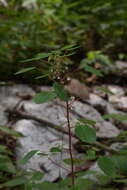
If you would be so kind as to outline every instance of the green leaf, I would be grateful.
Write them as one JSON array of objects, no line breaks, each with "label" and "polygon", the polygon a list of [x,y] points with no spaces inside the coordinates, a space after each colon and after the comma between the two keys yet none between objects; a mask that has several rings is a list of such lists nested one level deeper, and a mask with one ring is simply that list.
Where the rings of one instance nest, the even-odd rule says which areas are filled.
[{"label": "green leaf", "polygon": [[94,182],[92,180],[88,179],[77,178],[75,187],[71,188],[71,190],[89,190],[93,189],[93,186]]},{"label": "green leaf", "polygon": [[90,60],[86,59],[82,59],[84,60],[81,60],[80,64],[80,68],[85,68],[86,65],[91,64]]},{"label": "green leaf", "polygon": [[9,150],[8,149],[6,146],[2,145],[0,145],[0,153],[5,153],[9,155],[13,155],[13,153]]},{"label": "green leaf", "polygon": [[76,52],[72,52],[72,53],[65,54],[65,57],[74,55]]},{"label": "green leaf", "polygon": [[92,120],[90,120],[82,118],[77,119],[82,123],[91,125],[95,125],[96,123],[96,121]]},{"label": "green leaf", "polygon": [[91,72],[91,73],[101,77],[102,76],[104,75],[98,70],[93,68],[93,67],[86,65],[85,64],[84,68],[86,71]]},{"label": "green leaf", "polygon": [[46,156],[50,155],[42,152],[38,152],[40,153],[37,153],[37,155],[42,156]]},{"label": "green leaf", "polygon": [[29,152],[18,162],[21,164],[25,164],[39,151],[37,150],[33,150]]},{"label": "green leaf", "polygon": [[25,184],[25,189],[23,190],[32,190],[33,188],[33,184],[32,183],[29,183]]},{"label": "green leaf", "polygon": [[39,190],[59,190],[60,189],[57,185],[57,184],[50,182],[43,182],[42,184],[38,184],[37,186]]},{"label": "green leaf", "polygon": [[127,184],[127,179],[116,179],[112,181],[119,183]]},{"label": "green leaf", "polygon": [[55,92],[60,99],[64,101],[68,101],[69,99],[69,97],[67,93],[64,89],[63,86],[59,85],[61,84],[55,83],[54,82],[53,87],[55,91]]},{"label": "green leaf", "polygon": [[62,151],[60,147],[52,147],[50,150],[50,152],[61,152]]},{"label": "green leaf", "polygon": [[61,48],[62,52],[64,50],[67,50],[71,48],[75,47],[75,44],[71,45],[67,45]]},{"label": "green leaf", "polygon": [[19,177],[18,177],[7,182],[2,185],[5,187],[13,187],[24,184],[27,182],[26,178],[23,176]]},{"label": "green leaf", "polygon": [[107,114],[103,115],[103,116],[104,119],[108,119],[112,118],[120,121],[124,121],[127,120],[127,115],[123,115],[117,114],[111,113],[113,114]]},{"label": "green leaf", "polygon": [[77,49],[81,47],[82,46],[77,46],[67,49],[67,51],[72,51]]},{"label": "green leaf", "polygon": [[36,56],[36,57],[29,59],[27,59],[20,62],[26,62],[35,61],[49,57],[52,53],[38,53]]},{"label": "green leaf", "polygon": [[95,129],[90,127],[86,125],[85,126],[83,125],[77,125],[75,129],[75,133],[78,138],[82,141],[88,143],[94,143],[96,140],[96,130]]},{"label": "green leaf", "polygon": [[5,126],[0,126],[0,129],[1,131],[6,133],[10,135],[18,138],[19,137],[24,137],[24,135],[23,134],[12,129],[8,128]]},{"label": "green leaf", "polygon": [[108,94],[114,95],[114,93],[110,90],[106,88],[99,88],[97,89]]},{"label": "green leaf", "polygon": [[16,169],[10,158],[6,155],[0,155],[0,171],[2,171],[14,174],[16,173]]},{"label": "green leaf", "polygon": [[49,73],[42,75],[41,75],[35,78],[36,79],[41,79],[46,77],[50,75],[49,74]]},{"label": "green leaf", "polygon": [[114,162],[112,161],[113,160],[105,156],[102,157],[101,156],[98,160],[98,164],[99,166],[105,174],[111,177],[115,177],[116,175],[116,168]]},{"label": "green leaf", "polygon": [[125,174],[126,176],[127,170],[127,156],[125,155],[120,155],[116,156],[112,156],[112,159],[115,165],[119,172]]},{"label": "green leaf", "polygon": [[99,181],[101,185],[105,185],[110,183],[111,181],[111,177],[107,176],[108,175],[99,174],[97,175],[96,176]]},{"label": "green leaf", "polygon": [[[73,158],[73,161],[74,165],[78,165],[84,162],[84,160],[77,158]],[[64,163],[68,165],[71,165],[71,159],[69,158],[67,158],[63,160]]]},{"label": "green leaf", "polygon": [[[124,145],[118,150],[120,155],[126,155],[127,157],[127,145]],[[119,138],[118,137],[118,139],[119,139]],[[125,138],[125,140],[126,140],[126,139]]]},{"label": "green leaf", "polygon": [[23,69],[22,69],[15,73],[15,75],[16,75],[28,72],[32,70],[36,69],[36,67],[28,67]]},{"label": "green leaf", "polygon": [[32,176],[31,180],[34,181],[38,181],[42,179],[44,175],[45,174],[39,171],[34,171],[33,173],[32,171]]},{"label": "green leaf", "polygon": [[49,101],[54,99],[56,96],[56,94],[54,92],[50,91],[43,91],[45,92],[41,92],[35,95],[35,98],[34,96],[33,101],[37,104],[41,104]]},{"label": "green leaf", "polygon": [[35,56],[36,60],[43,59],[48,57],[53,53],[38,53],[36,57]]},{"label": "green leaf", "polygon": [[97,62],[101,62],[99,63],[107,65],[114,64],[109,58],[108,56],[102,54],[98,54],[96,57]]},{"label": "green leaf", "polygon": [[92,149],[90,149],[86,152],[86,156],[88,160],[94,160],[96,157],[96,151]]},{"label": "green leaf", "polygon": [[89,51],[87,55],[88,59],[93,60],[100,54],[101,54],[101,51],[90,51],[90,53]]}]

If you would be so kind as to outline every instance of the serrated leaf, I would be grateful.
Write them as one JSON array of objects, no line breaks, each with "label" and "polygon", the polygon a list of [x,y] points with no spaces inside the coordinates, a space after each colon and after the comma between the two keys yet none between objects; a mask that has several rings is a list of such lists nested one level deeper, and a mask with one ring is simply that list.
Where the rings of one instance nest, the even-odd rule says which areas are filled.
[{"label": "serrated leaf", "polygon": [[41,92],[35,95],[35,98],[34,96],[33,100],[36,104],[40,104],[53,100],[56,96],[56,94],[54,92],[50,91],[43,91],[45,92]]},{"label": "serrated leaf", "polygon": [[105,119],[109,119],[112,118],[120,121],[124,121],[127,120],[127,115],[113,114],[115,113],[111,114],[107,114],[103,115],[104,120]]},{"label": "serrated leaf", "polygon": [[15,75],[16,75],[28,72],[33,70],[37,68],[35,67],[26,67],[28,68],[24,68],[15,73]]},{"label": "serrated leaf", "polygon": [[97,75],[95,76],[100,76],[100,77],[104,75],[101,73],[102,72],[90,66],[86,65],[85,64],[84,68],[86,71],[91,72],[91,73]]},{"label": "serrated leaf", "polygon": [[55,91],[55,92],[60,99],[64,101],[68,101],[69,99],[69,97],[67,93],[64,89],[64,87],[57,83],[55,83],[54,82],[53,87]]},{"label": "serrated leaf", "polygon": [[99,88],[97,89],[108,94],[114,95],[114,93],[110,90],[107,88]]},{"label": "serrated leaf", "polygon": [[91,125],[95,125],[96,123],[96,121],[92,120],[90,120],[82,118],[77,119],[82,123]]},{"label": "serrated leaf", "polygon": [[94,143],[96,140],[96,130],[95,129],[90,127],[86,125],[77,125],[75,129],[75,133],[78,138],[82,141],[88,143]]},{"label": "serrated leaf", "polygon": [[0,130],[10,135],[18,138],[19,137],[24,137],[24,135],[23,134],[12,129],[8,128],[5,126],[0,126]]},{"label": "serrated leaf", "polygon": [[25,164],[39,151],[37,150],[33,150],[29,152],[18,162],[21,164]]},{"label": "serrated leaf", "polygon": [[7,182],[2,185],[5,187],[14,187],[20,185],[25,184],[27,181],[25,177],[21,176],[22,177],[18,177]]},{"label": "serrated leaf", "polygon": [[116,175],[116,168],[114,162],[112,161],[113,160],[105,156],[102,157],[101,156],[98,160],[98,164],[99,166],[105,174],[111,177],[115,177]]}]

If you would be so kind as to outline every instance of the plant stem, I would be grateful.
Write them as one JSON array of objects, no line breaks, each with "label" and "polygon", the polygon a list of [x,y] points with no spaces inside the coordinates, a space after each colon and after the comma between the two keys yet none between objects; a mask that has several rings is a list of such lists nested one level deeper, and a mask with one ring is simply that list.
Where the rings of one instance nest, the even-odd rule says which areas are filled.
[{"label": "plant stem", "polygon": [[75,181],[74,166],[74,162],[72,152],[72,141],[71,128],[70,121],[69,108],[69,104],[67,100],[66,104],[67,116],[67,125],[68,129],[69,143],[69,151],[71,163],[71,171],[72,185],[73,187],[75,185]]}]

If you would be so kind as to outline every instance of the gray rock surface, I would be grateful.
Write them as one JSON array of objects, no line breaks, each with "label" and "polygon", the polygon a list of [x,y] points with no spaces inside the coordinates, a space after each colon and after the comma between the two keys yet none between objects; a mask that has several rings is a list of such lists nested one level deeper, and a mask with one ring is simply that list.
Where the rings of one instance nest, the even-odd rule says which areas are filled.
[{"label": "gray rock surface", "polygon": [[[44,173],[43,169],[44,167],[47,171],[47,172],[44,177],[44,180],[55,181],[61,174],[63,178],[64,177],[69,173],[65,170],[58,167],[58,165],[64,165],[62,160],[61,161],[61,155],[62,159],[66,158],[68,158],[67,150],[65,153],[65,150],[62,154],[60,153],[51,153],[50,150],[53,146],[57,146],[62,145],[62,141],[64,141],[64,148],[68,148],[67,144],[68,142],[67,136],[65,135],[58,134],[58,132],[50,128],[46,128],[45,126],[40,125],[36,123],[36,124],[31,121],[27,120],[21,120],[16,123],[15,128],[18,131],[25,135],[25,137],[18,140],[17,143],[16,151],[17,161],[19,160],[30,151],[33,150],[37,150],[45,154],[50,154],[46,156],[42,156],[36,155],[25,165],[22,167],[26,170],[29,170],[30,168],[42,171]],[[68,166],[63,166],[66,168],[69,170]]]},{"label": "gray rock surface", "polygon": [[6,125],[7,121],[7,116],[5,112],[3,111],[5,111],[3,106],[1,104],[0,107],[0,126],[2,126]]},{"label": "gray rock surface", "polygon": [[[40,124],[32,120],[19,119],[14,126],[16,130],[23,133],[25,137],[18,139],[15,151],[17,158],[17,162],[27,153],[32,150],[37,150],[50,155],[48,156],[43,156],[35,155],[27,164],[22,167],[26,170],[30,168],[39,170],[43,170],[43,166],[49,171],[45,175],[44,179],[52,181],[56,180],[59,176],[66,177],[69,172],[69,166],[62,163],[64,159],[69,157],[68,150],[68,139],[67,135],[61,133],[42,124]],[[116,110],[112,106],[101,98],[99,100],[99,96],[92,94],[89,101],[90,105],[82,103],[76,100],[72,105],[71,113],[70,114],[71,126],[74,127],[79,117],[83,117],[92,120],[96,120],[96,125],[94,126],[97,130],[97,135],[100,137],[107,137],[109,138],[117,136],[120,133],[116,126],[111,123],[106,121],[102,118],[100,113],[92,106],[98,103],[108,107],[105,109],[111,109]],[[35,103],[31,100],[23,100],[21,103],[25,112],[30,115],[41,118],[53,123],[57,126],[58,125],[64,128],[66,127],[66,111],[63,102],[56,101],[52,101],[40,105]],[[7,108],[12,108],[20,101],[21,97],[29,94],[33,96],[35,93],[31,88],[26,85],[17,85],[9,87],[0,87],[0,109],[3,110],[0,115],[0,119],[4,123],[7,117],[4,115],[4,110]],[[50,151],[51,147],[60,145],[64,145],[63,153],[59,153],[51,154]],[[83,155],[81,155],[75,151],[73,151],[74,157],[79,157]],[[58,165],[65,166],[66,170],[62,168],[58,167]],[[73,138],[73,142],[77,142],[75,138]],[[49,89],[47,88],[42,88],[42,90]]]}]

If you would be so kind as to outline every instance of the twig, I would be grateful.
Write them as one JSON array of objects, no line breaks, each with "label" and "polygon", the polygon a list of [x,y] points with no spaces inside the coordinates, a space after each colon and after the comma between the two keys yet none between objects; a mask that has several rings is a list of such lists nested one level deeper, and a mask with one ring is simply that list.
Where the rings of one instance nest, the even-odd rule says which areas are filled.
[{"label": "twig", "polygon": [[[24,119],[33,120],[37,122],[41,123],[47,126],[48,127],[52,128],[67,135],[68,135],[68,131],[65,130],[65,129],[58,125],[48,121],[42,118],[37,117],[33,115],[28,114],[27,112],[15,110],[8,109],[5,111],[11,114],[15,115],[15,117],[23,118]],[[72,136],[74,136],[73,133]]]},{"label": "twig", "polygon": [[96,141],[94,144],[100,148],[102,148],[106,151],[112,154],[118,154],[118,151],[115,150],[111,148],[106,145]]}]

